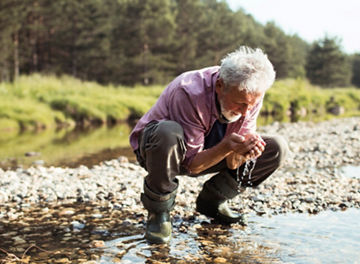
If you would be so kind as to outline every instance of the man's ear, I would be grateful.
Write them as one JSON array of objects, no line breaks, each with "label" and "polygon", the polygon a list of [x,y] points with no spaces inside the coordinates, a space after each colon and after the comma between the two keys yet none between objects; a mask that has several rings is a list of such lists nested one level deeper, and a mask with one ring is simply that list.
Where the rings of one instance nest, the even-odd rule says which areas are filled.
[{"label": "man's ear", "polygon": [[222,92],[223,92],[224,87],[224,83],[222,79],[218,78],[220,79],[217,79],[215,85],[217,95],[218,94]]}]

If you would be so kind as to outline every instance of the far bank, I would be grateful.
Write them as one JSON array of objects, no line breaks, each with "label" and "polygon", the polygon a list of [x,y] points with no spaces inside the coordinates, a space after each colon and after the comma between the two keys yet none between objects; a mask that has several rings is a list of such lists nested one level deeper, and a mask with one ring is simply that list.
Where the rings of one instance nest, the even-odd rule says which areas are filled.
[{"label": "far bank", "polygon": [[[67,76],[56,77],[36,74],[28,76],[23,76],[15,83],[0,83],[0,98],[2,103],[0,107],[0,131],[16,133],[27,131],[36,131],[50,129],[67,129],[75,127],[97,127],[105,125],[111,126],[121,123],[133,123],[152,107],[166,85],[128,87],[109,85],[105,86],[92,82],[87,82]],[[360,89],[351,87],[345,88],[321,88],[312,85],[306,80],[300,79],[277,80],[272,88],[267,91],[261,113],[263,120],[267,118],[278,121],[293,122],[301,119],[306,120],[320,121],[336,117],[360,116]]]}]

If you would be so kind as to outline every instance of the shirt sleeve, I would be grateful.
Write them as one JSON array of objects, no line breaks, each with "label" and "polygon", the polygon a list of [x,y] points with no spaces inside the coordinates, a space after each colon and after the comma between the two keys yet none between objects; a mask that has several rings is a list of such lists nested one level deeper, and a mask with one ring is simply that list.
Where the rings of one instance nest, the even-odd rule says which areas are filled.
[{"label": "shirt sleeve", "polygon": [[205,129],[203,117],[199,104],[196,104],[196,99],[193,94],[191,97],[183,88],[179,87],[177,90],[176,88],[170,97],[168,108],[169,110],[169,115],[170,119],[176,121],[183,127],[185,140],[186,150],[185,158],[182,164],[185,169],[189,170],[189,166],[191,162],[195,156],[198,152],[202,151],[204,144],[204,139]]}]

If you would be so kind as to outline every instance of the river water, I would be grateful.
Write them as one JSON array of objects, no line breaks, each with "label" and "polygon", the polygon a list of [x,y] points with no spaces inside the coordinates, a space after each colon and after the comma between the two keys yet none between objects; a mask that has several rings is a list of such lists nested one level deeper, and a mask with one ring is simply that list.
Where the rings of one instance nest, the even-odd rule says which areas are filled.
[{"label": "river water", "polygon": [[[75,129],[63,129],[59,130],[53,129],[48,129],[44,131],[19,133],[4,132],[0,133],[0,168],[5,169],[13,169],[20,166],[25,168],[34,165],[56,166],[77,167],[80,165],[85,165],[90,167],[102,161],[117,158],[121,155],[128,157],[130,161],[135,161],[135,157],[129,144],[129,135],[132,128],[127,123],[110,127],[103,126],[99,128]],[[260,117],[258,126],[272,123],[275,118],[267,117]]]},{"label": "river water", "polygon": [[77,167],[80,165],[85,165],[90,167],[103,161],[117,158],[120,156],[127,156],[131,162],[136,159],[130,147],[128,138],[131,130],[130,126],[124,124],[111,127],[92,128],[79,130],[48,130],[35,133],[30,132],[18,134],[4,133],[0,133],[0,168],[7,169],[13,169],[19,167],[28,167],[34,165]]},{"label": "river water", "polygon": [[265,217],[253,215],[249,217],[249,224],[246,228],[236,225],[230,226],[222,226],[212,222],[205,217],[198,216],[188,219],[183,219],[178,215],[174,215],[174,228],[173,237],[169,245],[149,245],[143,237],[145,222],[145,216],[140,212],[119,211],[115,207],[92,204],[67,204],[59,205],[36,207],[26,210],[24,216],[12,221],[0,220],[0,261],[12,258],[4,252],[14,254],[17,258],[31,263],[80,263],[92,260],[88,263],[228,263],[359,263],[360,257],[360,233],[358,232],[360,215],[360,210],[350,209],[340,212],[325,211],[317,215],[299,214],[290,214]]}]

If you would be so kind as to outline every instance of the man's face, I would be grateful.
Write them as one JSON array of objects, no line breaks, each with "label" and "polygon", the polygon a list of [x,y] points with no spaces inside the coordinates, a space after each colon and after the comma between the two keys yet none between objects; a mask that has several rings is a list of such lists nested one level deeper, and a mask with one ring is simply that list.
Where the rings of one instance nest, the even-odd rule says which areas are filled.
[{"label": "man's face", "polygon": [[244,91],[239,91],[238,86],[231,86],[226,88],[223,82],[220,78],[216,83],[216,90],[221,109],[222,115],[230,122],[234,122],[238,120],[242,116],[246,116],[251,109],[259,102],[263,94],[261,93],[247,93]]}]

